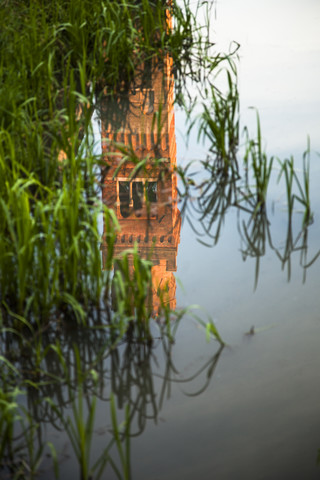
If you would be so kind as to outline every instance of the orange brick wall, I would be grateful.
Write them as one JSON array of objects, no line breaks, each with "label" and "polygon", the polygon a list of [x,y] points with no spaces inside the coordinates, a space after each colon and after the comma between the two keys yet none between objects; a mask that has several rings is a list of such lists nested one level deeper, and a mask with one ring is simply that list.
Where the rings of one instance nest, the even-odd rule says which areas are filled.
[{"label": "orange brick wall", "polygon": [[[172,273],[177,268],[176,263],[177,250],[180,239],[180,215],[177,205],[176,176],[174,172],[176,164],[176,145],[173,103],[174,99],[173,80],[171,73],[171,61],[168,57],[163,67],[153,63],[151,77],[148,82],[149,89],[135,87],[140,82],[134,82],[128,92],[120,93],[115,101],[110,101],[107,94],[101,105],[101,124],[102,150],[108,169],[104,179],[103,202],[115,210],[121,229],[116,239],[115,256],[136,244],[141,255],[151,257],[154,266],[152,270],[153,282],[153,304],[155,316],[159,308],[159,300],[156,293],[158,287],[163,287],[167,282],[169,290],[165,297],[171,308],[175,308],[175,279]],[[126,219],[121,216],[117,184],[118,180],[124,181],[130,178],[137,162],[148,157],[145,167],[136,174],[137,180],[157,181],[157,203],[152,205],[152,214],[148,216],[147,209],[141,209],[140,218],[133,212]],[[135,161],[128,161],[119,168],[120,163],[123,159],[123,151],[129,151]],[[105,258],[107,246],[104,242],[102,246],[103,259]],[[114,175],[118,167],[117,177]],[[158,126],[161,122],[161,132]]]}]

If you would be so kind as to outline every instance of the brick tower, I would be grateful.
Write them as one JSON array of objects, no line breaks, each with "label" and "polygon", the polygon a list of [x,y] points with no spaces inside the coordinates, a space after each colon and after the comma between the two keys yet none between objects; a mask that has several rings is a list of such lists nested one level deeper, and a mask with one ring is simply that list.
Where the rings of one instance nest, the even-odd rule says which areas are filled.
[{"label": "brick tower", "polygon": [[[177,206],[176,174],[174,173],[176,162],[176,147],[173,102],[173,79],[171,73],[171,61],[169,57],[164,61],[160,62],[145,63],[138,72],[128,91],[122,92],[110,100],[106,94],[101,106],[101,126],[102,150],[107,166],[104,178],[103,200],[106,205],[114,209],[121,228],[116,240],[115,256],[137,244],[140,255],[151,259],[153,264],[152,271],[153,286],[152,301],[154,314],[157,315],[160,304],[157,294],[158,288],[166,290],[165,300],[173,310],[176,305],[175,295],[176,285],[173,273],[177,269],[176,260],[181,228],[180,213]],[[103,242],[102,249],[104,263],[107,245]]]}]

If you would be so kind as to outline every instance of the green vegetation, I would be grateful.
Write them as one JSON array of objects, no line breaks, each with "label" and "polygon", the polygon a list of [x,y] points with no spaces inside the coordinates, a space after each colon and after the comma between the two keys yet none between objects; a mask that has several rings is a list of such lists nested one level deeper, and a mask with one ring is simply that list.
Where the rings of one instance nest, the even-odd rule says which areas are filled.
[{"label": "green vegetation", "polygon": [[[1,59],[0,70],[1,85],[0,94],[1,113],[0,136],[0,190],[1,194],[0,277],[1,310],[3,315],[10,311],[41,323],[53,313],[71,312],[82,322],[91,306],[97,306],[108,282],[100,267],[99,236],[97,226],[98,216],[105,208],[98,199],[96,172],[102,161],[94,155],[94,146],[90,140],[92,113],[104,90],[111,93],[120,89],[125,90],[141,62],[166,55],[188,59],[194,46],[186,42],[191,27],[188,10],[182,12],[174,2],[171,7],[179,21],[174,32],[167,27],[165,10],[161,2],[94,1],[46,2],[36,0],[29,2],[3,2],[0,30]],[[116,223],[108,222],[111,230],[116,228]],[[187,67],[181,62],[181,69]],[[182,77],[179,68],[176,73]]]},{"label": "green vegetation", "polygon": [[[115,403],[116,389],[112,384],[110,410],[113,438],[100,457],[91,461],[96,399],[103,384],[103,363],[116,361],[117,350],[124,341],[138,350],[130,360],[140,365],[142,355],[147,355],[145,366],[151,359],[153,334],[152,313],[148,299],[152,285],[151,262],[140,258],[135,249],[130,254],[134,263],[134,278],[128,273],[129,252],[114,262],[113,253],[115,237],[119,227],[114,213],[102,203],[97,173],[108,167],[106,160],[95,154],[92,131],[92,113],[101,111],[101,98],[124,95],[133,79],[137,86],[142,85],[146,74],[141,65],[161,65],[168,55],[173,59],[177,97],[183,105],[186,82],[199,80],[198,76],[211,61],[207,54],[210,45],[188,4],[181,7],[174,1],[169,3],[166,10],[161,0],[129,2],[124,0],[60,1],[45,2],[41,0],[11,1],[2,0],[0,22],[0,318],[1,325],[0,442],[0,470],[8,478],[35,478],[40,468],[53,468],[58,479],[61,451],[44,437],[43,425],[47,421],[68,435],[83,479],[100,478],[108,464],[119,478],[130,478],[130,428],[133,412],[128,398],[125,428],[118,428]],[[158,335],[165,337],[170,345],[179,320],[185,312],[171,312],[163,299],[159,319]],[[100,215],[104,216],[107,256],[102,270],[99,227]],[[114,443],[121,463],[115,462],[109,450]],[[207,331],[223,342],[211,321]],[[168,27],[168,10],[174,19],[174,30]],[[143,376],[149,384],[153,379],[143,371]],[[51,467],[46,467],[48,454],[52,459]],[[66,416],[63,405],[67,405],[71,412]],[[215,65],[224,60],[216,58]]]}]

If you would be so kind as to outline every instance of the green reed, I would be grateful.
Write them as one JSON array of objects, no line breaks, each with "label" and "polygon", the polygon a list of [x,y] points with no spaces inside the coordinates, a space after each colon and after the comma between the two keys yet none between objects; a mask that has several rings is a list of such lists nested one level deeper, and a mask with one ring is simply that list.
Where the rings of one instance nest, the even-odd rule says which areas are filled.
[{"label": "green reed", "polygon": [[12,459],[13,453],[11,449],[12,444],[14,436],[14,426],[17,421],[20,418],[19,413],[19,407],[17,402],[17,398],[21,393],[17,386],[14,390],[10,391],[6,391],[0,388],[0,455],[0,465],[2,465],[5,456]]},{"label": "green reed", "polygon": [[[41,438],[39,425],[34,419],[28,410],[23,406],[19,405],[19,397],[23,396],[26,392],[17,387],[13,388],[11,384],[3,381],[0,387],[0,470],[4,476],[3,478],[28,479],[32,479],[36,477],[40,465],[43,459],[46,443]],[[53,446],[49,446],[53,454],[55,469],[56,465]],[[14,476],[9,477],[10,473]]]},{"label": "green reed", "polygon": [[136,330],[137,336],[142,340],[151,340],[151,337],[149,325],[152,314],[151,292],[152,290],[152,277],[151,273],[152,261],[141,258],[138,253],[136,245],[133,250],[124,252],[121,257],[114,260],[114,265],[115,271],[112,283],[112,295],[113,309],[115,313],[114,318],[114,325],[124,333],[127,332],[130,334]]},{"label": "green reed", "polygon": [[262,143],[261,128],[259,115],[256,111],[256,117],[257,133],[254,139],[250,138],[247,128],[245,128],[245,133],[246,137],[245,146],[244,164],[248,174],[251,173],[254,184],[254,191],[251,187],[247,175],[246,180],[246,186],[251,197],[255,198],[256,206],[256,211],[260,210],[265,208],[266,204],[268,187],[272,171],[273,161],[273,157],[269,158],[263,150]]},{"label": "green reed", "polygon": [[[92,470],[90,467],[90,461],[93,431],[94,425],[96,405],[96,397],[93,395],[89,401],[87,417],[85,421],[85,408],[84,404],[85,398],[83,390],[83,381],[81,369],[81,362],[78,349],[74,345],[74,351],[76,364],[77,374],[76,382],[77,386],[77,393],[76,397],[72,402],[72,410],[73,420],[69,417],[66,419],[62,416],[60,411],[50,399],[47,400],[59,417],[67,433],[78,461],[81,473],[81,478],[84,480],[88,480],[91,476]],[[96,376],[96,372],[92,370],[91,373],[95,381]]]},{"label": "green reed", "polygon": [[97,170],[104,166],[102,160],[94,155],[94,145],[90,142],[92,113],[103,95],[125,90],[134,77],[137,86],[143,82],[145,73],[141,65],[157,58],[157,66],[170,54],[175,63],[176,85],[181,92],[186,76],[194,77],[194,61],[200,64],[208,43],[187,2],[181,7],[174,1],[168,5],[168,10],[175,19],[175,29],[168,28],[168,17],[162,1],[129,2],[121,0],[66,2],[55,0],[45,5],[40,0],[29,2],[14,2],[14,9],[5,2],[0,22],[0,113],[0,297],[12,311],[20,315],[42,321],[57,311],[67,314],[71,311],[81,323],[85,318],[84,312],[92,305],[98,305],[101,298],[109,289],[109,273],[102,272],[99,246],[98,219],[103,210],[108,220],[108,237],[110,242],[117,228],[113,214],[100,203],[96,179]]},{"label": "green reed", "polygon": [[[110,396],[110,413],[112,429],[112,437],[107,443],[101,454],[92,462],[92,447],[96,416],[96,410],[98,385],[102,380],[96,370],[92,369],[86,371],[78,347],[73,344],[74,371],[71,376],[70,368],[65,362],[61,349],[57,347],[56,351],[60,362],[66,374],[67,388],[71,410],[68,416],[59,408],[59,403],[48,397],[45,400],[62,424],[73,448],[80,470],[81,480],[99,479],[103,475],[108,464],[109,464],[119,479],[130,479],[130,422],[128,405],[125,414],[125,429],[118,425],[116,414],[115,402],[113,392]],[[118,466],[110,452],[114,444],[119,454],[121,473]],[[88,383],[92,384],[92,392],[88,391]],[[121,446],[124,440],[125,447]]]},{"label": "green reed", "polygon": [[[283,175],[285,180],[287,202],[288,214],[290,216],[293,210],[295,200],[299,202],[304,208],[302,224],[303,228],[312,222],[312,215],[310,207],[310,187],[309,189],[310,181],[310,141],[308,138],[308,143],[306,151],[303,153],[302,164],[302,180],[301,182],[294,164],[294,158],[292,155],[290,158],[283,161],[279,160],[280,166],[280,172],[278,178],[278,183]],[[294,192],[294,187],[296,187],[298,193]]]},{"label": "green reed", "polygon": [[[125,411],[125,417],[124,424],[120,427],[119,427],[117,419],[115,402],[115,398],[112,392],[110,398],[110,406],[112,425],[114,439],[120,459],[120,462],[122,470],[122,475],[114,462],[110,457],[110,461],[115,472],[120,480],[130,480],[131,476],[130,455],[130,410],[129,405],[126,406]],[[124,438],[124,447],[122,444]]]},{"label": "green reed", "polygon": [[[198,123],[194,119],[189,128],[189,132],[195,124],[198,128],[198,140],[202,139],[209,142],[209,150],[213,157],[213,162],[207,162],[206,168],[211,169],[213,176],[222,173],[224,176],[233,175],[237,176],[238,172],[237,151],[239,139],[239,94],[237,84],[237,71],[233,58],[222,58],[220,62],[225,62],[226,66],[221,68],[215,76],[213,83],[209,82],[208,90],[205,94],[205,101],[202,105],[203,111],[198,118]],[[226,77],[226,81],[225,92],[217,87],[215,83],[219,80],[223,73]],[[209,98],[211,104],[207,104]]]}]

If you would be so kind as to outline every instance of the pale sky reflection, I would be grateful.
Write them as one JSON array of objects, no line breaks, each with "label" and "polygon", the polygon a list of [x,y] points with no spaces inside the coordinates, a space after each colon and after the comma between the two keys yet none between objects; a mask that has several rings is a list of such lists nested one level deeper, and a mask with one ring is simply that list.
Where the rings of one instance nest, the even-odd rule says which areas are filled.
[{"label": "pale sky reflection", "polygon": [[320,36],[319,32],[320,16],[320,2],[316,0],[243,0],[220,0],[217,5],[217,19],[212,23],[213,39],[217,41],[217,49],[227,51],[232,39],[241,44],[240,52],[239,81],[241,100],[242,121],[248,121],[253,112],[248,111],[248,106],[255,106],[259,110],[264,126],[264,133],[268,140],[268,146],[277,149],[281,148],[285,142],[290,142],[293,149],[306,142],[307,135],[313,138],[314,146],[320,146],[320,95],[319,91],[320,77]]}]

